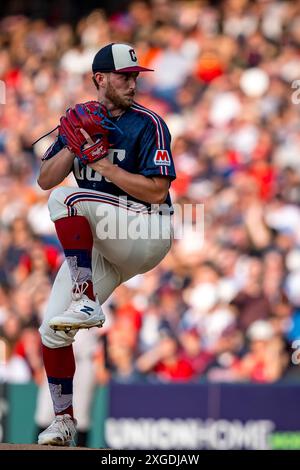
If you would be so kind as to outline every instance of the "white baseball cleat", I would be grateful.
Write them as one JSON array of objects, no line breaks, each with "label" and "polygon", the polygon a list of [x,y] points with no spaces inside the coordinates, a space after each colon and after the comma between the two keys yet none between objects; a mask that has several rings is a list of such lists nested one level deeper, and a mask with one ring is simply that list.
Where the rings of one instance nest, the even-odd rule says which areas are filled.
[{"label": "white baseball cleat", "polygon": [[71,444],[75,444],[76,428],[76,420],[74,420],[67,414],[56,416],[54,420],[46,430],[39,434],[38,439],[38,444],[44,445],[63,446],[71,446]]},{"label": "white baseball cleat", "polygon": [[102,327],[105,321],[105,316],[98,301],[90,300],[84,293],[79,300],[73,299],[68,309],[64,311],[62,315],[54,316],[49,322],[49,326],[54,330],[60,331],[62,330],[67,332],[74,329],[88,329],[92,327]]}]

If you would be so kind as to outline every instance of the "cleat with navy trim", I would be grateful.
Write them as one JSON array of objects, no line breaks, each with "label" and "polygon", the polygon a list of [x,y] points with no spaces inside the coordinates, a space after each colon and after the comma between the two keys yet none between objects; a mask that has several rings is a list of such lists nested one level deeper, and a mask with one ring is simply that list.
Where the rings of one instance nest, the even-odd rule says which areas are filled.
[{"label": "cleat with navy trim", "polygon": [[68,309],[64,311],[62,315],[54,316],[49,322],[49,326],[55,331],[64,331],[67,333],[72,330],[76,329],[88,329],[92,327],[102,327],[105,321],[105,317],[100,305],[97,300],[93,301],[84,294],[83,294],[80,299],[72,301]]}]

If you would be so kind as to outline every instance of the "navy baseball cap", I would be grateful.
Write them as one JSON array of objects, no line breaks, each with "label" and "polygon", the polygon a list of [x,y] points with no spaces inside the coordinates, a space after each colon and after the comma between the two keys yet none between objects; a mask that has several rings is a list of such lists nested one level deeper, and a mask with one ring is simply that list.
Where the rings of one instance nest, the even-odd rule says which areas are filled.
[{"label": "navy baseball cap", "polygon": [[93,73],[100,72],[118,72],[122,73],[127,72],[139,72],[152,71],[154,70],[142,67],[138,64],[138,60],[135,52],[132,46],[125,44],[116,43],[112,43],[100,49],[95,56],[92,65],[92,69]]}]

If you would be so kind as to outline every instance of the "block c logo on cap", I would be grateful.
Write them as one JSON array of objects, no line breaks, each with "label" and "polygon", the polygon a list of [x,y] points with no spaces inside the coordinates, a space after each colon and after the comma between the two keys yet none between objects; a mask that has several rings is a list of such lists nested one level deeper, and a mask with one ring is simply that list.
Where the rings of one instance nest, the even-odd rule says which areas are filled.
[{"label": "block c logo on cap", "polygon": [[133,62],[137,62],[137,59],[134,49],[130,49],[129,52],[131,59]]},{"label": "block c logo on cap", "polygon": [[170,166],[171,164],[169,153],[167,150],[157,150],[154,157],[154,161],[155,165],[157,165],[162,166],[160,165]]}]

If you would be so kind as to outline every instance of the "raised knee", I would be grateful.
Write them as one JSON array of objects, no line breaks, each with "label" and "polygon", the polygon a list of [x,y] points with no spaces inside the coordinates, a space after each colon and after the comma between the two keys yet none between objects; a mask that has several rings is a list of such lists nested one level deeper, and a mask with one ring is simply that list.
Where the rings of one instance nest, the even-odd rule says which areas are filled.
[{"label": "raised knee", "polygon": [[65,200],[67,196],[66,188],[62,187],[58,187],[53,190],[50,195],[48,201],[48,207],[50,214],[51,219],[54,221],[63,216],[65,216],[66,208]]},{"label": "raised knee", "polygon": [[47,347],[53,349],[64,347],[71,345],[74,341],[74,337],[77,331],[77,330],[70,331],[67,335],[64,331],[59,331],[55,332],[44,322],[39,329],[40,334],[41,338],[42,344]]},{"label": "raised knee", "polygon": [[66,192],[66,188],[62,187],[56,187],[51,193],[48,200],[48,206],[50,211],[54,205],[55,206],[57,204],[61,205],[62,203],[63,205],[67,195]]}]

